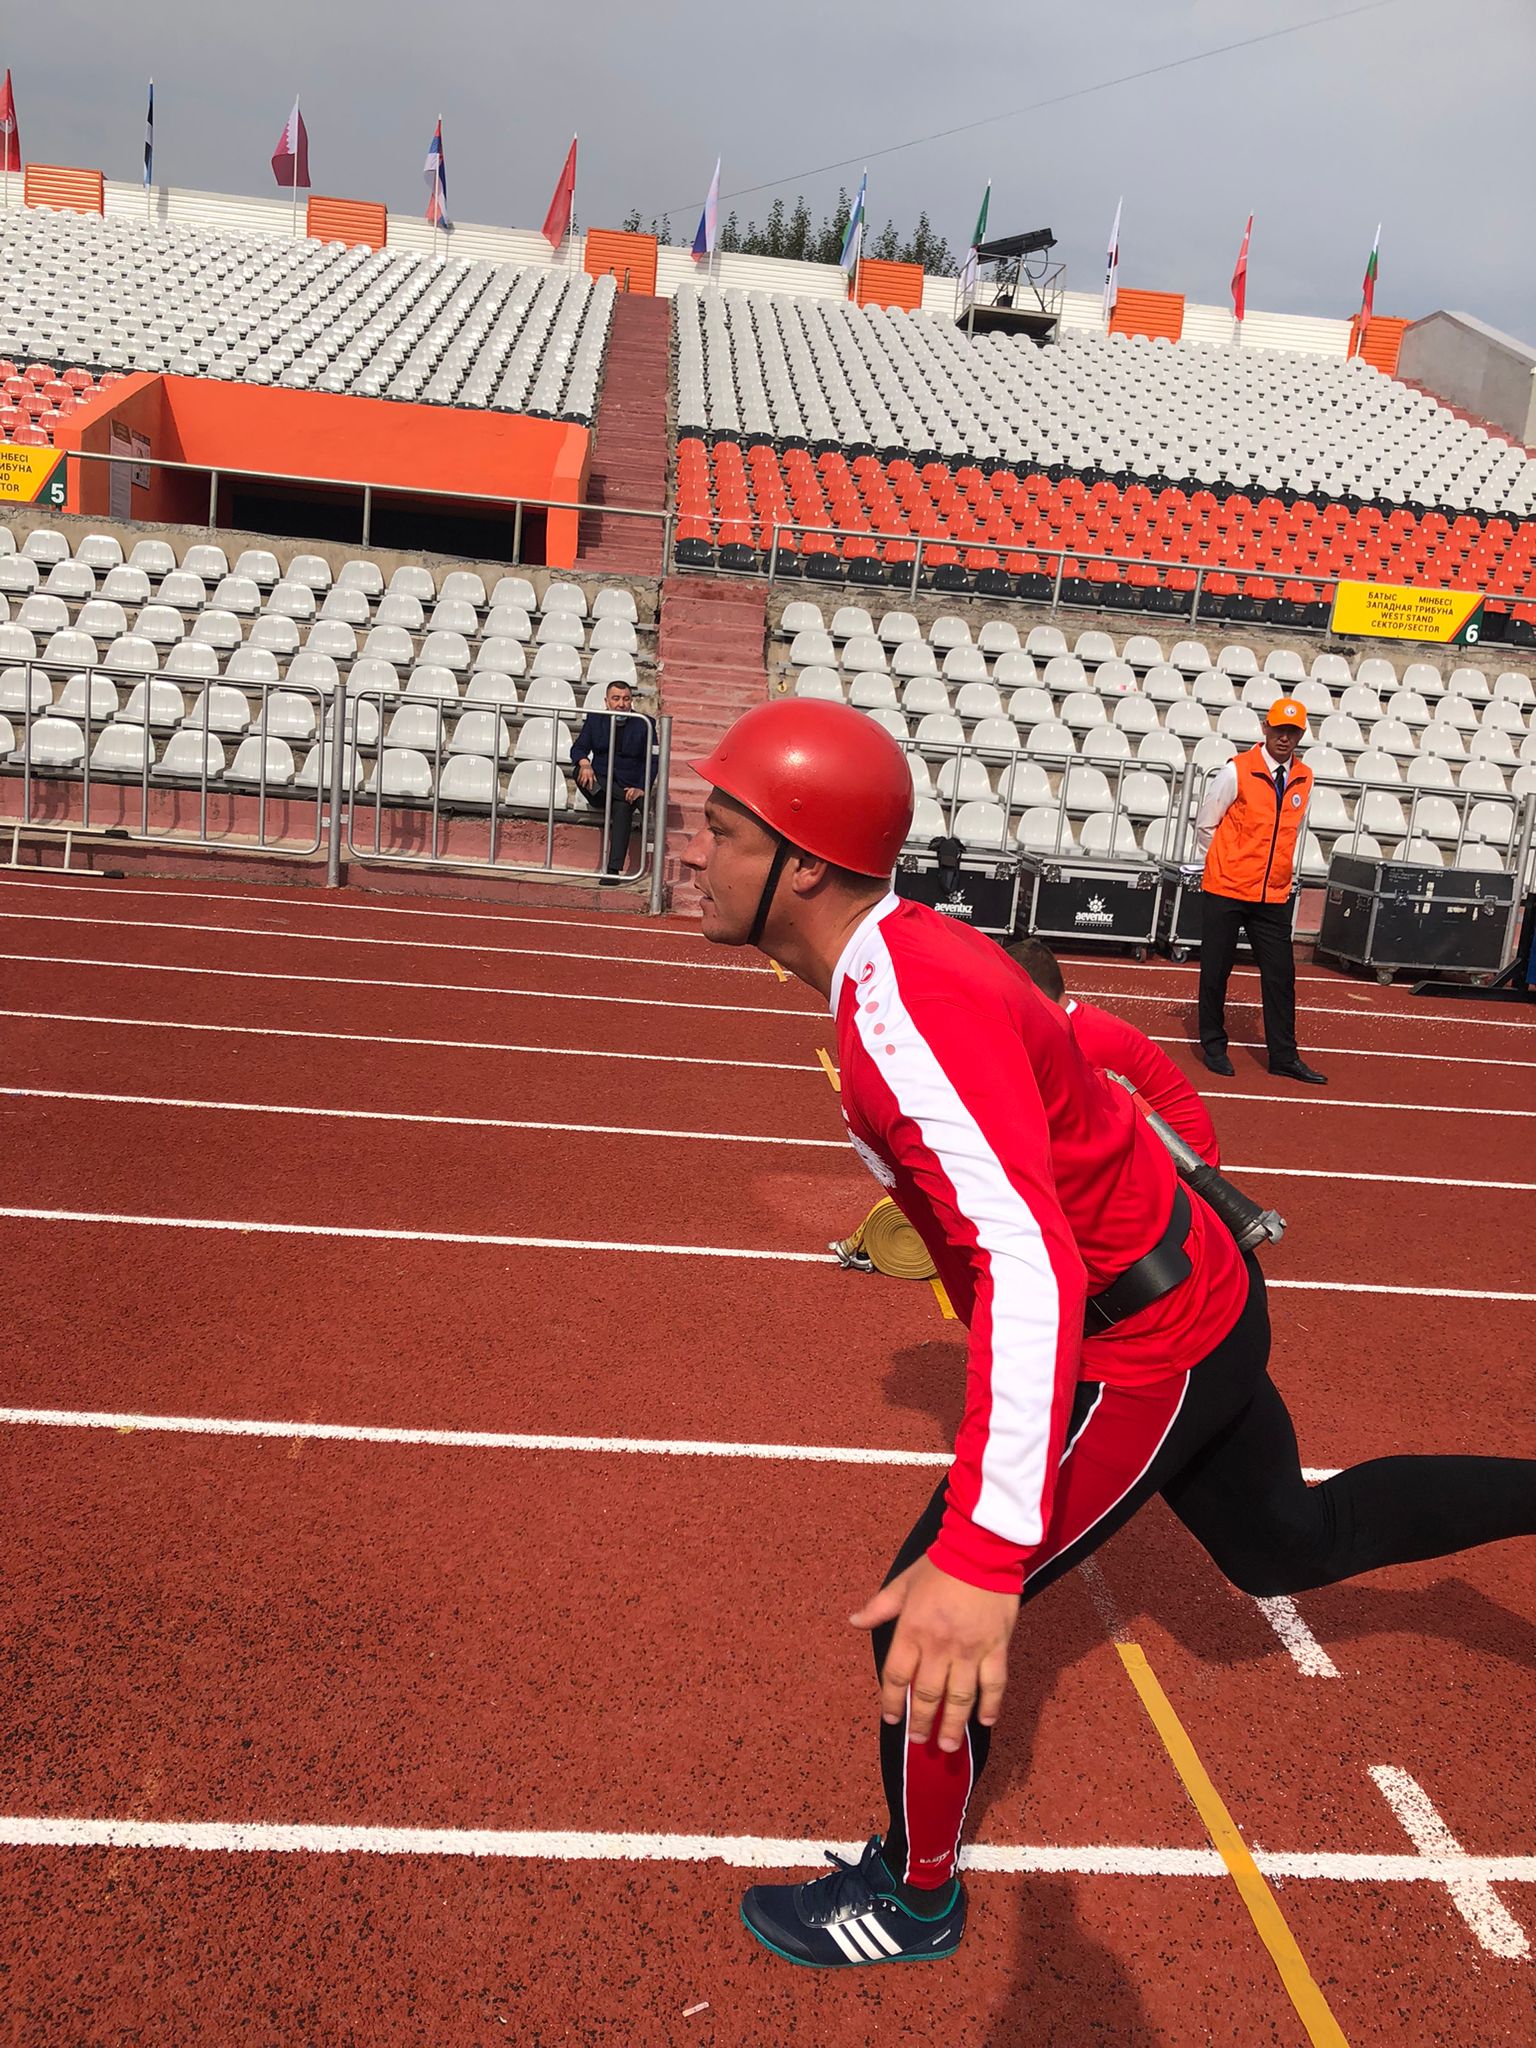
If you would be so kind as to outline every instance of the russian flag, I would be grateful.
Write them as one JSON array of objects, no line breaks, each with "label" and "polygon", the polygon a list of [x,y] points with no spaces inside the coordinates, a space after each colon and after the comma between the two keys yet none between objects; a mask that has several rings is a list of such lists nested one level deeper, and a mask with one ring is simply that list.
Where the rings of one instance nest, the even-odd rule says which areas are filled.
[{"label": "russian flag", "polygon": [[451,225],[447,210],[446,175],[440,116],[425,159],[424,170],[428,196],[425,217],[430,224],[448,229]]},{"label": "russian flag", "polygon": [[716,247],[721,161],[718,159],[692,246],[692,254],[695,260],[709,260]]}]

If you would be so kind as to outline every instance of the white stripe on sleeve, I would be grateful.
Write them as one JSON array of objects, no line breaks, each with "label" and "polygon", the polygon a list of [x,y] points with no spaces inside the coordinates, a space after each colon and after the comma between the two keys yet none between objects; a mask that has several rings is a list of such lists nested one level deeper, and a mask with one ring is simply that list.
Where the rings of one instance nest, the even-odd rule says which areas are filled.
[{"label": "white stripe on sleeve", "polygon": [[970,1516],[979,1526],[1026,1549],[1038,1545],[1044,1535],[1042,1505],[1047,1485],[1059,1334],[1058,1285],[1040,1224],[1007,1173],[937,1057],[904,1007],[887,943],[878,928],[869,937],[866,960],[875,970],[856,985],[855,1016],[865,1052],[953,1189],[960,1213],[971,1223],[991,1272],[992,1292],[989,1426],[982,1458],[980,1490]]}]

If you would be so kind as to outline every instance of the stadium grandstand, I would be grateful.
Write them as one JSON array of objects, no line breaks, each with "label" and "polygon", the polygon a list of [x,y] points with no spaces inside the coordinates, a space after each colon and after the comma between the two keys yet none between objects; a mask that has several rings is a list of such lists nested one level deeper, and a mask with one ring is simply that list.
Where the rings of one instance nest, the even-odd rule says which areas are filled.
[{"label": "stadium grandstand", "polygon": [[[1169,293],[1057,294],[1045,332],[967,331],[976,290],[899,265],[816,266],[716,253],[707,267],[634,231],[566,237],[466,227],[447,256],[383,210],[311,198],[298,234],[286,207],[171,191],[146,221],[132,189],[57,170],[31,178],[0,215],[0,431],[29,457],[42,512],[16,505],[0,536],[0,729],[6,813],[16,827],[69,825],[85,859],[96,834],[279,856],[412,865],[503,881],[592,879],[597,831],[571,775],[573,726],[619,681],[667,728],[669,768],[630,875],[656,905],[690,900],[675,854],[701,799],[683,760],[764,691],[842,698],[886,724],[909,752],[917,795],[913,857],[946,834],[975,854],[1177,862],[1208,778],[1245,744],[1280,687],[1303,694],[1318,790],[1302,870],[1321,883],[1334,850],[1487,871],[1519,858],[1536,783],[1531,681],[1517,654],[1535,641],[1536,461],[1514,436],[1395,374],[1413,325],[1249,314],[1242,329]],[[1478,594],[1478,645],[1455,654],[1327,637],[1337,586],[1347,581]]]}]

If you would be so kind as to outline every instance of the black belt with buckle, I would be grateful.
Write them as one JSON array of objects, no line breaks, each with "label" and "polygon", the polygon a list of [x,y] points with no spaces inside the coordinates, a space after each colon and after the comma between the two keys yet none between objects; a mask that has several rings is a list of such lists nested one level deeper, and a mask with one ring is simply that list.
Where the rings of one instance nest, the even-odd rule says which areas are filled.
[{"label": "black belt with buckle", "polygon": [[1181,1182],[1177,1186],[1169,1221],[1159,1242],[1108,1286],[1085,1302],[1084,1337],[1092,1337],[1129,1319],[1179,1286],[1192,1273],[1192,1262],[1182,1247],[1190,1229],[1191,1215],[1188,1194]]}]

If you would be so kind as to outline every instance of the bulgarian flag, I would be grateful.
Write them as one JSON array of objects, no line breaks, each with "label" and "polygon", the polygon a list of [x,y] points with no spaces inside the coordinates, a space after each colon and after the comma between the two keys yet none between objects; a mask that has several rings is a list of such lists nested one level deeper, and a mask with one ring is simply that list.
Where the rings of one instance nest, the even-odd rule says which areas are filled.
[{"label": "bulgarian flag", "polygon": [[1381,227],[1379,222],[1365,271],[1362,286],[1362,303],[1359,321],[1359,346],[1363,348],[1366,333],[1373,314],[1375,292],[1379,263],[1379,244]]}]

